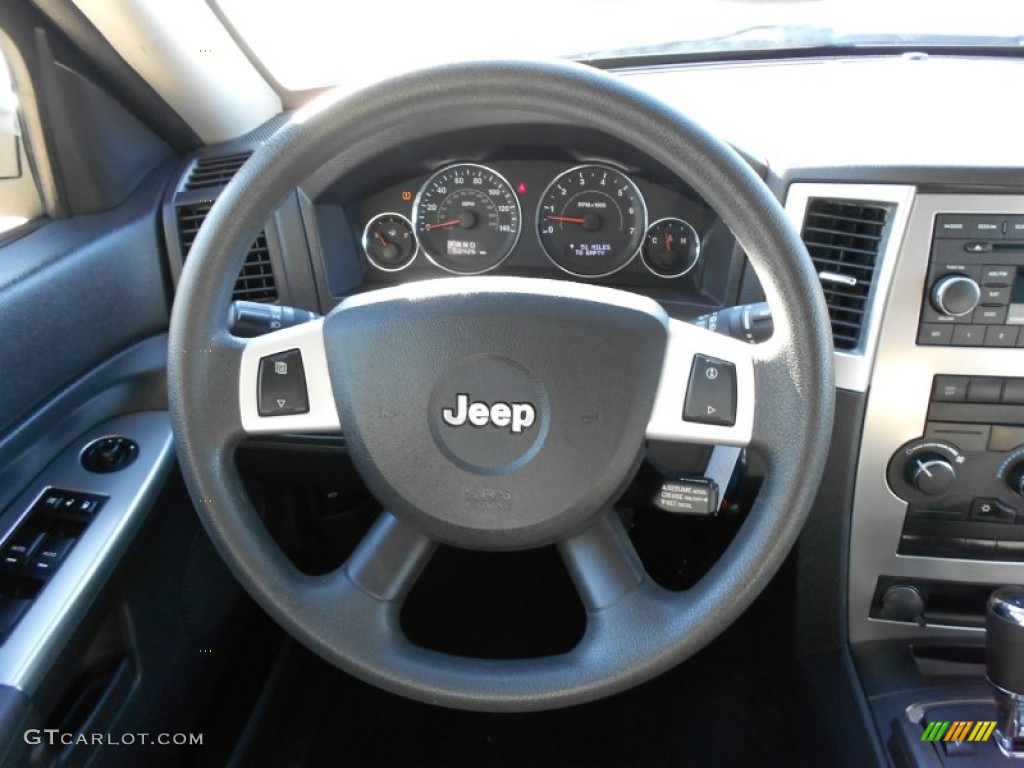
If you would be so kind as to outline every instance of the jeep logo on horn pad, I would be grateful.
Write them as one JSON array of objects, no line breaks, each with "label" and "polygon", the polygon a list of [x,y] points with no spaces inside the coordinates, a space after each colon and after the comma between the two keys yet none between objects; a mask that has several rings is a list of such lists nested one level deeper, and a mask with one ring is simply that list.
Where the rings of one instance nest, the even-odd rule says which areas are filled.
[{"label": "jeep logo on horn pad", "polygon": [[445,407],[441,413],[445,423],[452,427],[459,427],[468,424],[475,427],[493,426],[497,428],[508,429],[515,435],[532,426],[536,420],[536,409],[530,402],[511,402],[497,401],[490,405],[481,401],[472,401],[467,393],[457,393],[455,407]]}]

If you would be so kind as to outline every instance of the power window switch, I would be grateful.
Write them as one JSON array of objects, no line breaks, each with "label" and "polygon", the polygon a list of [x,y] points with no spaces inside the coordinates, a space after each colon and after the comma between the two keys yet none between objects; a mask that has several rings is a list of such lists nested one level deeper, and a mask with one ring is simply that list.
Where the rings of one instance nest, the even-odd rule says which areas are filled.
[{"label": "power window switch", "polygon": [[29,571],[38,576],[45,578],[56,569],[66,556],[75,543],[75,539],[69,537],[49,536],[43,543],[29,565]]},{"label": "power window switch", "polygon": [[0,564],[5,568],[17,568],[29,562],[41,545],[45,537],[45,533],[29,529],[23,529],[16,532],[0,551]]}]

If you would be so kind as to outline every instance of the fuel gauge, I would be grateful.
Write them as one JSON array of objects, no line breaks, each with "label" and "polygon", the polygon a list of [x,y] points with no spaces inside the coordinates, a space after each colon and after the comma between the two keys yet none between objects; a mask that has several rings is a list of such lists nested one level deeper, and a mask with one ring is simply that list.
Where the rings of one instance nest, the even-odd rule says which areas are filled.
[{"label": "fuel gauge", "polygon": [[652,273],[662,278],[674,278],[686,274],[697,264],[700,253],[700,239],[694,228],[684,220],[672,217],[656,220],[648,229],[642,245],[642,261]]},{"label": "fuel gauge", "polygon": [[401,270],[408,266],[416,256],[419,247],[410,220],[398,213],[382,213],[371,219],[365,227],[362,239],[362,246],[371,264],[378,269],[387,272],[393,272]]}]

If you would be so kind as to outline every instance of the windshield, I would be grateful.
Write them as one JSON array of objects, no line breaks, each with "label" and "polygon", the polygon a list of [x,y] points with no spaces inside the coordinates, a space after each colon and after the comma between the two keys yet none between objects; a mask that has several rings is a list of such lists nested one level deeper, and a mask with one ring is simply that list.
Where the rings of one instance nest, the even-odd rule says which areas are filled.
[{"label": "windshield", "polygon": [[1024,26],[1024,3],[1019,0],[985,0],[953,3],[942,0],[615,0],[524,0],[457,5],[422,2],[325,2],[321,0],[212,0],[272,76],[287,90],[299,90],[375,77],[433,63],[470,59],[561,57],[585,60],[665,54],[698,54],[828,47],[883,46],[973,46],[1020,49]]}]

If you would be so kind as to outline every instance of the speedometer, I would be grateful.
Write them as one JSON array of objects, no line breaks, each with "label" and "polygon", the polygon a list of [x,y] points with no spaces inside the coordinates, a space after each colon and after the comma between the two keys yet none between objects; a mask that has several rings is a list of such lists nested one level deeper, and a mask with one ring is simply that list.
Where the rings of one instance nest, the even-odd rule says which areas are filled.
[{"label": "speedometer", "polygon": [[570,169],[553,180],[541,199],[537,223],[540,240],[549,258],[564,271],[578,277],[602,277],[622,269],[633,259],[639,249],[646,230],[646,205],[636,185],[624,173],[605,166],[588,165]]},{"label": "speedometer", "polygon": [[509,183],[495,171],[482,165],[460,164],[442,169],[428,179],[418,193],[413,208],[413,218],[417,236],[424,254],[437,266],[447,271],[460,274],[479,274],[493,269],[507,257],[517,242],[521,227],[521,214],[518,200]]}]

